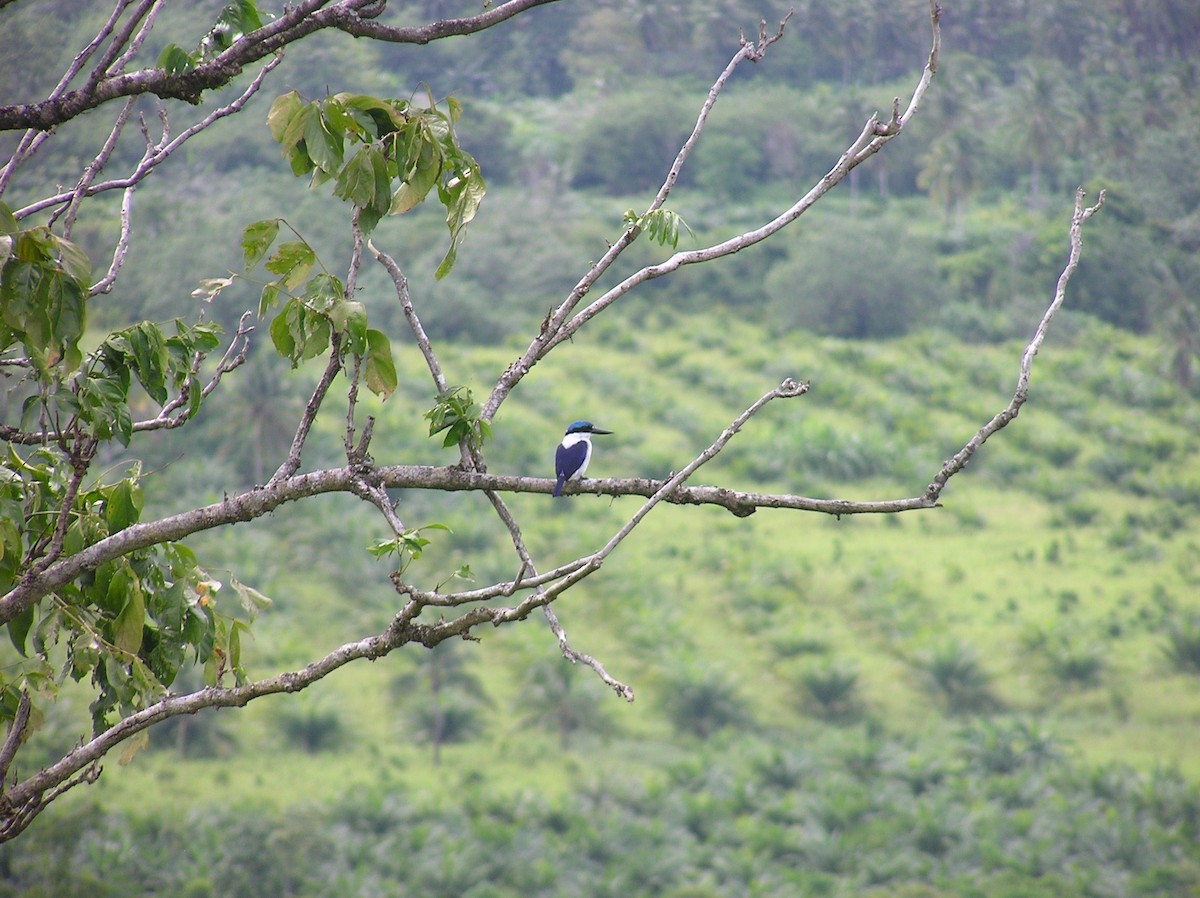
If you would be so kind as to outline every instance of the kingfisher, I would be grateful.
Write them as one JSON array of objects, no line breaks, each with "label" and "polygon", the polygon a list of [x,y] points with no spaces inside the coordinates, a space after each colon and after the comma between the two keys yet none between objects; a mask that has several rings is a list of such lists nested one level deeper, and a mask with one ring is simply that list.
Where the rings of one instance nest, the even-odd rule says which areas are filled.
[{"label": "kingfisher", "polygon": [[553,493],[554,498],[561,496],[566,481],[582,478],[588,467],[592,453],[591,435],[596,434],[611,434],[612,431],[599,428],[589,421],[581,420],[573,423],[567,428],[563,439],[556,450],[555,463],[557,480]]}]

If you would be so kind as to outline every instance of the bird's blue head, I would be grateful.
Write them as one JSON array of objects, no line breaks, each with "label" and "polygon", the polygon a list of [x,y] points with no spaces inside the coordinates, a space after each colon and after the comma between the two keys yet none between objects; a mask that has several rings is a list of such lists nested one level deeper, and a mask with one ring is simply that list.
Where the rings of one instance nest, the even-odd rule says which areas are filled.
[{"label": "bird's blue head", "polygon": [[580,420],[572,423],[566,430],[566,434],[580,433],[603,434],[611,434],[612,431],[602,429],[595,426],[592,422],[584,420]]}]

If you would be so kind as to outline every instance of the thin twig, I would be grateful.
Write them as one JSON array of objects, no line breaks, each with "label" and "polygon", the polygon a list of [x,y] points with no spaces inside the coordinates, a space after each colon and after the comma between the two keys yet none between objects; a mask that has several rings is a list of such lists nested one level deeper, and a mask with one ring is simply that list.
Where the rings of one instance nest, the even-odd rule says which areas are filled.
[{"label": "thin twig", "polygon": [[425,360],[435,386],[439,393],[447,391],[448,384],[430,340],[422,325],[414,307],[409,293],[407,279],[395,259],[385,252],[377,248],[372,241],[368,240],[367,247],[374,257],[384,268],[392,279],[398,300],[415,341]]},{"label": "thin twig", "polygon": [[[503,401],[525,374],[555,346],[562,342],[564,325],[578,305],[627,247],[637,239],[642,230],[635,223],[627,227],[620,237],[575,285],[561,304],[548,315],[537,335],[520,359],[509,366],[496,384],[482,408],[482,418],[492,420]],[[655,197],[642,217],[662,208],[702,132],[716,100],[740,63],[748,59],[757,62],[764,56],[767,47],[781,37],[791,12],[780,24],[777,34],[769,38],[764,37],[757,47],[743,39],[739,48],[711,87],[698,115],[694,128],[679,151]]]},{"label": "thin twig", "polygon": [[1023,353],[1016,389],[1010,402],[974,435],[959,452],[946,461],[927,489],[925,496],[935,503],[949,479],[964,468],[978,449],[993,435],[1015,418],[1027,400],[1033,362],[1046,336],[1051,321],[1064,302],[1067,286],[1078,265],[1082,249],[1082,225],[1103,206],[1106,192],[1101,191],[1095,204],[1084,208],[1084,190],[1080,187],[1076,193],[1074,210],[1069,231],[1070,250],[1068,260],[1058,279],[1053,299],[1043,315],[1030,342]]},{"label": "thin twig", "polygon": [[322,404],[332,383],[342,366],[340,339],[336,333],[331,336],[331,345],[327,365],[306,406],[294,436],[287,457],[267,483],[268,487],[284,481],[296,473],[300,465],[303,448]]}]

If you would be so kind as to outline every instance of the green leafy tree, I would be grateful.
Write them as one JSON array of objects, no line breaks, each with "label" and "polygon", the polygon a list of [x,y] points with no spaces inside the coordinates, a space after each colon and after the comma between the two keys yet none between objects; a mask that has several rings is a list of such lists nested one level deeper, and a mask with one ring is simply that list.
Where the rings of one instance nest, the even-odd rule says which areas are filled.
[{"label": "green leafy tree", "polygon": [[[1027,397],[1030,367],[1080,256],[1082,225],[1096,210],[1077,197],[1066,272],[1025,355],[1013,398],[911,498],[868,501],[814,499],[687,484],[768,403],[804,396],[808,385],[789,377],[763,393],[667,480],[619,479],[574,481],[569,490],[645,499],[624,526],[591,551],[544,570],[534,559],[504,493],[551,493],[554,481],[488,471],[489,439],[499,410],[538,362],[564,351],[596,318],[649,281],[734,254],[783,232],[855,169],[898,138],[918,111],[938,66],[940,9],[931,2],[932,43],[927,63],[906,104],[869,118],[824,174],[781,212],[710,245],[679,249],[680,218],[667,204],[723,88],[745,62],[758,62],[783,35],[783,27],[738,42],[672,157],[663,154],[661,185],[644,210],[615,217],[609,246],[549,310],[520,352],[478,401],[451,379],[424,326],[381,222],[436,206],[446,225],[435,278],[449,277],[487,187],[480,167],[458,138],[459,101],[422,90],[397,99],[331,89],[313,97],[291,89],[265,102],[284,49],[301,58],[318,31],[413,47],[502,27],[550,0],[506,0],[466,16],[399,25],[400,12],[381,0],[302,0],[273,15],[250,0],[233,0],[197,41],[162,39],[154,2],[119,3],[43,90],[0,105],[0,133],[8,136],[0,178],[0,369],[8,391],[0,427],[0,618],[17,656],[0,671],[0,717],[8,726],[0,751],[0,842],[19,836],[59,794],[99,777],[101,759],[119,745],[135,751],[153,726],[171,718],[301,691],[347,664],[416,644],[429,649],[483,627],[514,624],[541,610],[565,658],[583,664],[620,695],[632,699],[634,690],[570,644],[552,606],[559,597],[593,574],[660,502],[716,505],[742,518],[762,506],[840,515],[934,508],[946,483],[1016,414]],[[210,320],[122,321],[109,333],[88,333],[87,321],[120,318],[123,272],[133,244],[153,246],[153,235],[138,232],[134,193],[152,173],[168,179],[182,147],[248,109],[263,116],[289,170],[307,181],[342,227],[343,247],[330,251],[282,217],[247,214],[241,229],[242,271],[212,274],[180,308],[253,286],[259,299],[229,336]],[[294,669],[255,679],[248,670],[244,638],[271,600],[230,572],[217,579],[184,541],[332,493],[355,497],[389,535],[369,551],[392,562],[393,604],[386,624]],[[146,512],[156,480],[138,460],[157,432],[190,430],[215,393],[241,374],[252,341],[272,348],[294,367],[312,367],[314,383],[286,442],[252,488],[232,482],[206,484],[207,505],[172,496],[171,513]],[[364,410],[363,390],[384,400],[400,389],[391,334],[372,320],[358,294],[360,278],[375,265],[393,288],[410,343],[428,367],[428,429],[454,459],[443,465],[377,464],[370,452],[375,420]],[[419,582],[418,560],[434,540],[454,540],[437,522],[404,521],[390,490],[476,492],[484,497],[512,542],[515,573],[482,586],[472,586],[467,565],[440,582]],[[70,749],[36,772],[14,763],[65,678],[89,684],[91,726]],[[641,237],[664,247],[665,259],[618,276],[616,262]],[[340,436],[342,459],[312,466],[317,419]],[[0,4],[0,32],[25,19],[27,4]],[[173,690],[191,668],[203,671],[204,688]],[[155,104],[158,127],[134,114],[142,102]],[[55,150],[64,131],[73,135],[60,156]],[[220,179],[204,188],[218,194],[227,187]]]}]

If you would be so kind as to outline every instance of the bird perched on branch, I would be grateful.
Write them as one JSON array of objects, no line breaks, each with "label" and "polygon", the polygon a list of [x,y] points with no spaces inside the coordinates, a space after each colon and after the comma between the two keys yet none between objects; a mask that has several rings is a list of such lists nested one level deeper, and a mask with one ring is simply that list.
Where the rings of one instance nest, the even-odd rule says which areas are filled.
[{"label": "bird perched on branch", "polygon": [[561,496],[566,481],[582,478],[588,467],[592,453],[591,435],[596,434],[611,434],[612,431],[601,429],[590,422],[581,420],[573,423],[567,428],[563,439],[557,448],[555,457],[557,482],[552,495],[556,497]]}]

